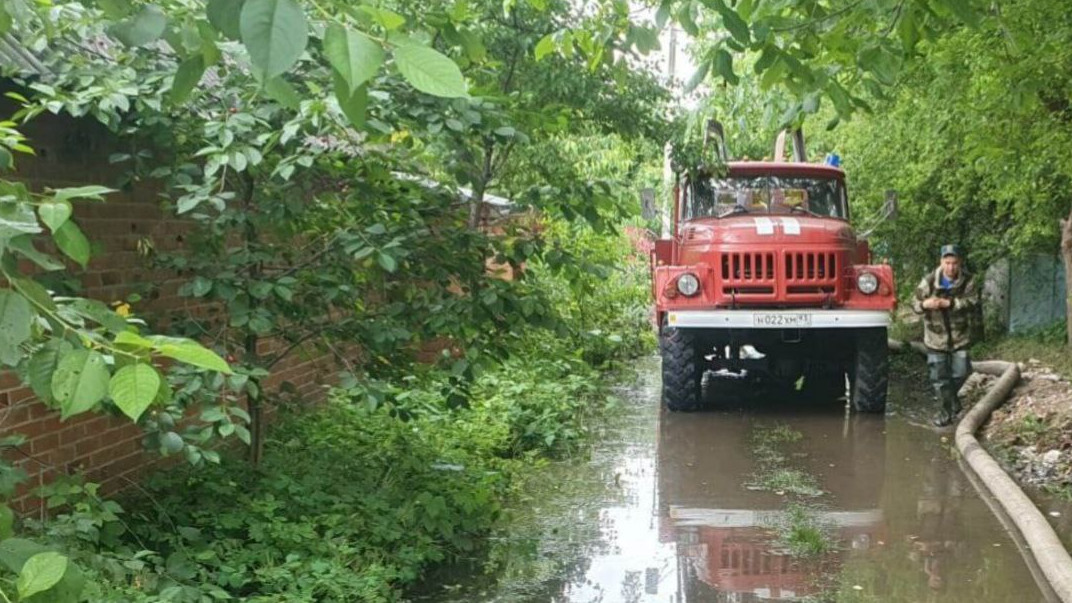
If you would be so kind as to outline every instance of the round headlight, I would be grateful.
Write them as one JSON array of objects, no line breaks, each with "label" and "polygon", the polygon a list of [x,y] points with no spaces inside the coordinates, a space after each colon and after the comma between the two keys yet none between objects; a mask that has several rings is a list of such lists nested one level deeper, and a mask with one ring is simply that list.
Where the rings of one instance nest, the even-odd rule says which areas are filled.
[{"label": "round headlight", "polygon": [[857,280],[857,288],[863,293],[867,295],[873,294],[878,289],[879,283],[877,276],[869,272],[865,272],[858,275]]},{"label": "round headlight", "polygon": [[698,278],[695,275],[687,273],[680,276],[677,281],[677,287],[680,293],[686,296],[692,296],[698,293],[700,286]]}]

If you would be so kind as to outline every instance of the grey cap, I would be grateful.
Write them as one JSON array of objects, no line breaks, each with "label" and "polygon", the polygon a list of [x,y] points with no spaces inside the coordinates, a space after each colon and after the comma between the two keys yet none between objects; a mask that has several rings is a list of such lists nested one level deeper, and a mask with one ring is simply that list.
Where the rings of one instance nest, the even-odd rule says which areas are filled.
[{"label": "grey cap", "polygon": [[947,256],[952,255],[961,258],[962,254],[960,247],[954,244],[946,244],[941,247],[940,252],[940,257],[943,258]]}]

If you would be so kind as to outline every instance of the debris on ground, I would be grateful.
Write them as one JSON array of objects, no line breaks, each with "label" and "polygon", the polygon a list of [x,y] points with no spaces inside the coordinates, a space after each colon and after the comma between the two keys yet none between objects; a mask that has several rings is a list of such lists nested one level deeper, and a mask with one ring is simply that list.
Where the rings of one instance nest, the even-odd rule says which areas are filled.
[{"label": "debris on ground", "polygon": [[1048,490],[1072,492],[1072,383],[1036,359],[1020,364],[1021,381],[1004,404],[994,411],[981,433],[986,444],[1005,465],[1007,470],[1023,484],[1041,487]]}]

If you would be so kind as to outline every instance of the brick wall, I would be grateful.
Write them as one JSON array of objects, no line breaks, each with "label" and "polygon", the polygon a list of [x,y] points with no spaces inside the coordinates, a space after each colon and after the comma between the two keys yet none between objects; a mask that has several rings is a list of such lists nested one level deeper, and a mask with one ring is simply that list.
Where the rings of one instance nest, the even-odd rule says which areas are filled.
[{"label": "brick wall", "polygon": [[[135,184],[109,196],[106,203],[76,202],[75,218],[94,245],[93,259],[84,271],[73,265],[66,275],[79,283],[82,295],[106,302],[121,300],[134,291],[147,291],[146,300],[134,305],[134,311],[151,319],[170,311],[203,311],[176,294],[182,281],[177,275],[150,269],[139,253],[139,241],[149,238],[160,252],[181,249],[190,224],[163,215],[159,208],[159,191],[149,184]],[[91,413],[60,422],[59,414],[46,408],[13,374],[0,372],[0,437],[14,433],[26,434],[28,442],[7,455],[30,474],[29,489],[51,480],[57,474],[83,471],[89,480],[102,483],[106,492],[113,492],[128,485],[160,458],[142,451],[140,430],[124,417],[114,417]],[[116,188],[121,174],[108,160],[110,154],[122,151],[105,129],[91,120],[77,120],[63,116],[43,116],[21,129],[38,155],[17,158],[17,178],[36,190],[98,183]],[[297,350],[275,368],[268,387],[277,388],[286,381],[305,399],[319,399],[337,369],[329,359],[309,350]],[[38,506],[39,501],[25,493],[15,503],[23,512]],[[0,112],[9,115],[14,108],[0,104]]]}]

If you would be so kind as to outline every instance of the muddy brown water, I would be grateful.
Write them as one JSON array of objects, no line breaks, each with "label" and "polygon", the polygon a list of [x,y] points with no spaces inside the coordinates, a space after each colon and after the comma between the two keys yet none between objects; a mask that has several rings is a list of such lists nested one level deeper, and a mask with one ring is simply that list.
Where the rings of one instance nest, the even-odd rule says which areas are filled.
[{"label": "muddy brown water", "polygon": [[[787,601],[1032,603],[1051,600],[1037,585],[1016,544],[958,466],[949,442],[921,424],[930,410],[915,377],[901,375],[892,388],[891,414],[884,418],[847,413],[837,401],[751,400],[744,407],[685,414],[665,413],[659,406],[657,358],[638,362],[636,380],[621,389],[622,418],[607,425],[589,460],[552,467],[544,478],[544,490],[526,502],[509,529],[498,535],[490,557],[463,572],[437,576],[425,601],[669,602],[717,602]],[[825,493],[807,498],[753,486],[763,468],[756,459],[756,433],[783,425],[800,434],[799,441],[778,445],[787,466],[811,476]],[[799,503],[833,543],[828,553],[806,557],[792,557],[776,528],[790,524],[786,509]]]}]

